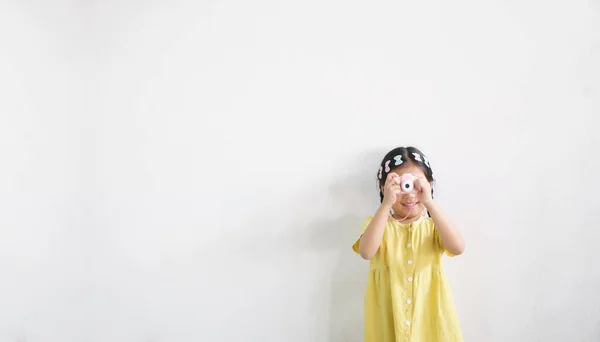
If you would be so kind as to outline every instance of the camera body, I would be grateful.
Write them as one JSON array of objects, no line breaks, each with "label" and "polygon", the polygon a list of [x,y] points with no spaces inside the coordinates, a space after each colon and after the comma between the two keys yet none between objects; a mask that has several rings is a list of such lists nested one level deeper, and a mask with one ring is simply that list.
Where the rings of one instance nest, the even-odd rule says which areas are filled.
[{"label": "camera body", "polygon": [[414,183],[418,178],[411,174],[404,174],[400,176],[399,181],[400,186],[402,194],[403,193],[416,193],[416,189],[415,188]]}]

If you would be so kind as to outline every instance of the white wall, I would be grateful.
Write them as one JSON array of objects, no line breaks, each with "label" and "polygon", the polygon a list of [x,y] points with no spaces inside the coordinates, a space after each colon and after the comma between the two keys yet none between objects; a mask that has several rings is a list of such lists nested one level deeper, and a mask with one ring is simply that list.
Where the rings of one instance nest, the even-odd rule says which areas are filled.
[{"label": "white wall", "polygon": [[86,234],[88,218],[85,187],[89,184],[89,155],[86,146],[81,75],[77,67],[81,29],[77,8],[70,1],[36,2],[1,1],[0,6],[0,271],[0,342],[29,341],[83,341],[77,339],[85,321],[81,315],[87,295],[81,282],[85,267],[85,241],[81,237]]},{"label": "white wall", "polygon": [[9,53],[2,56],[0,86],[8,98],[0,103],[3,166],[1,173],[0,340],[109,342],[222,341],[362,341],[362,305],[368,265],[350,250],[362,222],[379,204],[374,179],[380,158],[393,146],[414,144],[426,152],[438,178],[437,199],[460,226],[468,244],[465,255],[445,261],[466,341],[598,341],[600,337],[600,269],[596,249],[600,240],[598,198],[600,94],[600,4],[584,1],[455,1],[451,2],[265,1],[176,2],[158,1],[104,1],[58,11],[19,7],[22,17],[3,15],[1,37]]}]

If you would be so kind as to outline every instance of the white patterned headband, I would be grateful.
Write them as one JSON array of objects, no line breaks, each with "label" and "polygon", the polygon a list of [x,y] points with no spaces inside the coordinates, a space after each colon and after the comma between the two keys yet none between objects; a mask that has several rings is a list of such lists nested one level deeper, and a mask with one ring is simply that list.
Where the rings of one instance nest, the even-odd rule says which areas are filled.
[{"label": "white patterned headband", "polygon": [[[400,166],[404,163],[402,155],[398,155],[390,159],[385,161],[383,166],[381,166],[379,170],[378,175],[379,180],[382,180],[384,168],[385,166],[385,172],[388,173],[391,171],[390,164],[391,163],[393,158],[394,164],[392,165],[396,166]],[[431,170],[430,164],[428,159],[423,155],[420,154],[416,152],[413,152],[414,159],[419,162],[423,163]],[[432,174],[432,179],[436,180],[433,174],[433,173]]]}]

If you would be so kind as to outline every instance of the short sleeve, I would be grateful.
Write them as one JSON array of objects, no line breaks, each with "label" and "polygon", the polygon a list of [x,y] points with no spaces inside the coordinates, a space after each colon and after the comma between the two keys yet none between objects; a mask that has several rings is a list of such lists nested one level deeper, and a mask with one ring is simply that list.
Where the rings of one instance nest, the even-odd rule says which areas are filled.
[{"label": "short sleeve", "polygon": [[440,253],[446,254],[446,255],[450,257],[454,257],[455,256],[444,248],[442,240],[438,230],[433,223],[433,219],[432,221],[434,232],[434,236],[436,244],[440,251]]},{"label": "short sleeve", "polygon": [[360,240],[367,227],[371,221],[373,217],[371,216],[369,216],[363,223],[360,233],[359,237],[358,238],[352,247],[354,252],[359,253],[359,250]]}]

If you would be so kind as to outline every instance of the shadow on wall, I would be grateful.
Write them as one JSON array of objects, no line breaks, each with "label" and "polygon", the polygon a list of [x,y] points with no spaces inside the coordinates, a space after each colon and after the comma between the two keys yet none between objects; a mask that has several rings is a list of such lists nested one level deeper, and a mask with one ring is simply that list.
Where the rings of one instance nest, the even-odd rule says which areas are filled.
[{"label": "shadow on wall", "polygon": [[328,324],[329,337],[328,341],[335,342],[346,342],[363,341],[363,312],[364,294],[368,271],[368,262],[362,259],[352,251],[351,246],[358,235],[361,224],[364,218],[349,215],[323,225],[321,230],[315,234],[315,243],[323,244],[330,243],[330,247],[335,248],[335,253],[330,254],[334,257],[333,266],[326,269],[329,274],[322,274],[322,285],[324,291],[323,298],[328,298],[330,302],[327,320]]},{"label": "shadow on wall", "polygon": [[[323,185],[315,185],[316,190],[285,197],[273,196],[273,203],[264,203],[265,207],[272,205],[293,208],[293,216],[265,210],[268,214],[256,215],[256,219],[240,222],[240,229],[253,229],[256,238],[250,240],[239,234],[233,234],[228,241],[232,253],[239,257],[240,263],[252,267],[254,279],[246,279],[246,287],[264,288],[263,292],[270,297],[268,311],[277,313],[277,317],[289,317],[290,325],[280,327],[287,331],[299,330],[306,334],[306,326],[297,323],[309,321],[314,330],[309,333],[313,341],[343,342],[363,342],[363,313],[364,293],[370,265],[351,249],[359,235],[361,226],[368,215],[372,215],[380,202],[376,186],[376,174],[380,158],[386,152],[374,151],[352,159],[346,168],[355,172]],[[311,315],[300,320],[294,318],[298,312]],[[268,289],[264,287],[266,276],[271,276]],[[262,293],[256,292],[256,305],[265,305],[257,299]],[[301,302],[298,298],[307,298],[308,302]],[[286,272],[287,265],[295,265]],[[250,272],[240,268],[240,272]]]},{"label": "shadow on wall", "polygon": [[335,259],[332,263],[332,267],[327,270],[331,274],[323,275],[323,279],[330,279],[329,284],[323,284],[329,292],[330,304],[328,322],[329,337],[328,341],[335,342],[354,342],[363,341],[363,321],[364,295],[368,274],[369,262],[363,259],[352,250],[352,246],[359,236],[361,227],[367,216],[372,214],[378,203],[378,194],[376,190],[376,167],[382,154],[375,151],[364,158],[360,168],[365,169],[355,176],[342,179],[330,185],[329,190],[335,213],[340,213],[339,218],[314,225],[311,240],[312,247],[321,250],[330,250]]}]

